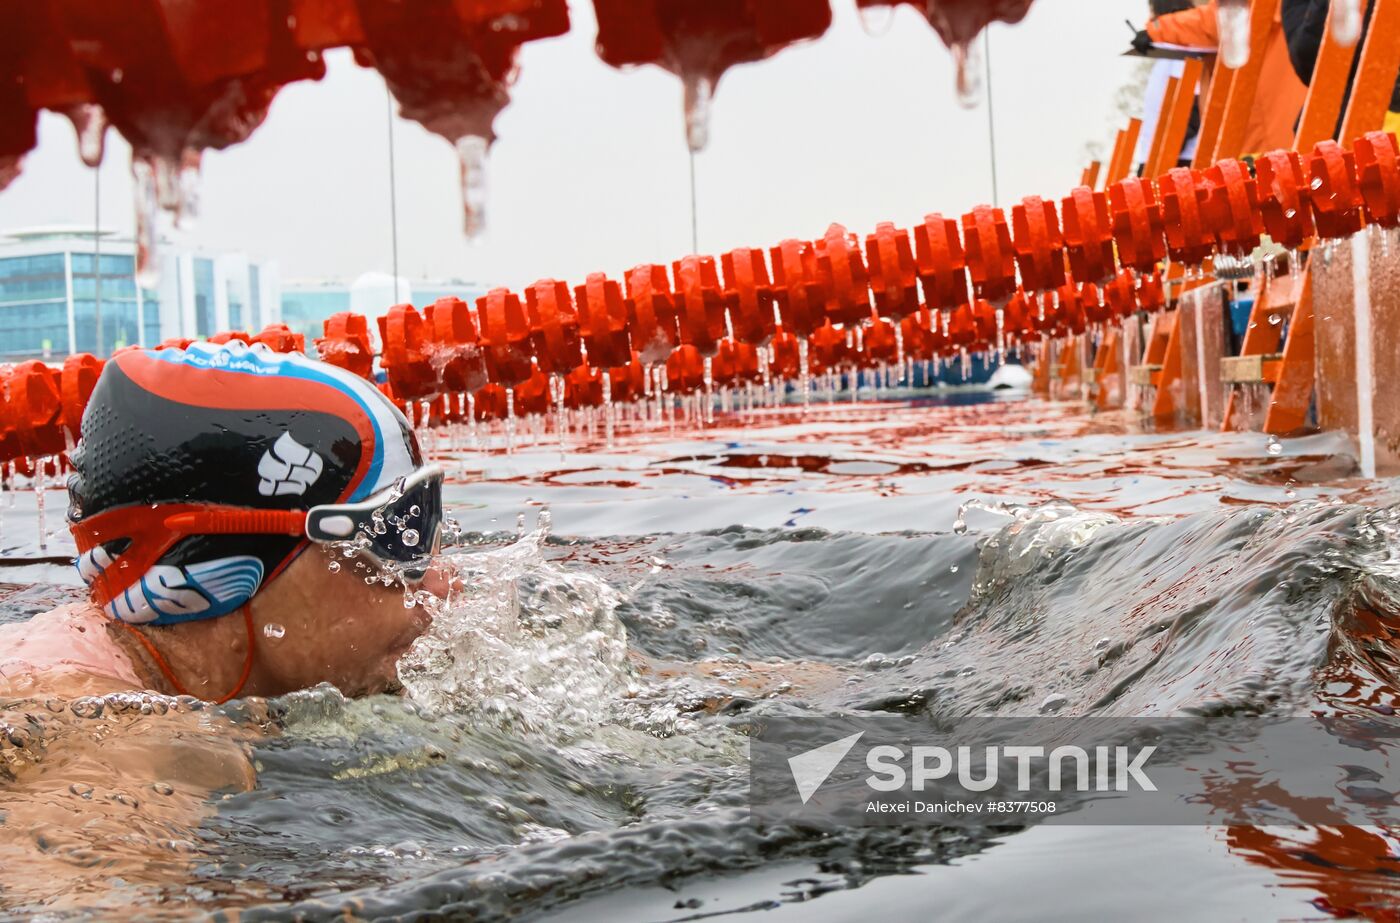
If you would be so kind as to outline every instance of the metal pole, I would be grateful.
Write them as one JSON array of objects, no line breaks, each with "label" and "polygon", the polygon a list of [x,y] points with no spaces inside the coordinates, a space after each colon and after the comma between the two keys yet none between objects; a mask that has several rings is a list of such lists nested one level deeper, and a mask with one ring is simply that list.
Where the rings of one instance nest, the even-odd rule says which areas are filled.
[{"label": "metal pole", "polygon": [[989,145],[991,168],[991,176],[993,205],[998,206],[1000,202],[994,116],[991,45],[990,40],[990,26],[983,32],[984,42],[984,53]]},{"label": "metal pole", "polygon": [[386,83],[387,122],[388,134],[391,225],[394,300],[397,304],[400,298],[399,285],[399,268],[397,223],[396,178],[393,123],[394,118],[392,94]]},{"label": "metal pole", "polygon": [[694,150],[690,150],[689,155],[692,239],[692,254],[698,254],[698,223],[697,200],[696,157]]},{"label": "metal pole", "polygon": [[100,165],[94,169],[95,184],[94,203],[95,207],[94,230],[94,249],[93,256],[95,284],[94,289],[94,313],[96,330],[95,345],[95,353],[99,358],[105,355],[101,305],[101,291],[102,275],[101,262],[100,191]]}]

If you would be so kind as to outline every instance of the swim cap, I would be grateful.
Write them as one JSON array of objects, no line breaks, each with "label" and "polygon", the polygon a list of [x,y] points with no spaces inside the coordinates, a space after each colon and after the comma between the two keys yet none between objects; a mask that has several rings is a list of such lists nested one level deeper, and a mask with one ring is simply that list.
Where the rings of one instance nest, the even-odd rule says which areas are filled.
[{"label": "swim cap", "polygon": [[[359,502],[413,474],[422,463],[418,447],[406,419],[372,384],[350,373],[295,353],[279,353],[235,341],[225,344],[194,343],[186,349],[134,350],[115,355],[104,367],[83,417],[80,444],[71,457],[77,473],[69,480],[71,526],[80,552],[76,565],[98,605],[126,623],[166,625],[220,616],[237,610],[293,560],[308,542],[300,527],[279,528],[277,523],[302,520],[291,513],[320,505]],[[239,508],[225,529],[210,519],[205,534],[190,534],[172,526],[183,515],[211,509]]]}]

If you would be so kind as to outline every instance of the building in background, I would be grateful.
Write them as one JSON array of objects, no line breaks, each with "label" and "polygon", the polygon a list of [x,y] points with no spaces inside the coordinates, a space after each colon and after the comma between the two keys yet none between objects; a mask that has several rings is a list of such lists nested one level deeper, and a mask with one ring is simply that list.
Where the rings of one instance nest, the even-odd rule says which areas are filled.
[{"label": "building in background", "polygon": [[323,335],[324,320],[337,313],[350,311],[374,318],[385,315],[394,304],[411,303],[420,309],[442,297],[455,296],[471,304],[487,292],[487,287],[477,283],[460,280],[411,280],[382,273],[364,273],[349,284],[333,281],[289,281],[282,289],[282,320],[293,330],[305,335],[308,342]]},{"label": "building in background", "polygon": [[[212,253],[170,242],[162,242],[159,281],[149,290],[136,285],[134,240],[114,232],[52,226],[0,232],[0,362],[34,358],[57,359],[76,352],[107,353],[126,345],[152,346],[168,338],[205,336],[231,329],[254,331],[280,320],[281,296],[276,265],[232,253]],[[98,324],[99,311],[102,330],[99,349]]]}]

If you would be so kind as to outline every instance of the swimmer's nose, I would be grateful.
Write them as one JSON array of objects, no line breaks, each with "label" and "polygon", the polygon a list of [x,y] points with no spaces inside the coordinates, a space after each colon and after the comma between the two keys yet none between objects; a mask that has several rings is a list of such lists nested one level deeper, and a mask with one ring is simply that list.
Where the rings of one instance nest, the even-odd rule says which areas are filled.
[{"label": "swimmer's nose", "polygon": [[443,600],[448,597],[450,586],[450,574],[447,568],[440,566],[432,566],[425,573],[420,585],[420,588]]}]

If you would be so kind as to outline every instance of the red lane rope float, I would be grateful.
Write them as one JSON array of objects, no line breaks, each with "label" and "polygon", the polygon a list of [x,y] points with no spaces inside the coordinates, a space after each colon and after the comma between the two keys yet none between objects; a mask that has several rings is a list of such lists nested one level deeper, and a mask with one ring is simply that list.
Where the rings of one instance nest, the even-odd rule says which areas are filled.
[{"label": "red lane rope float", "polygon": [[433,366],[439,369],[439,379],[443,390],[450,393],[474,393],[487,384],[489,380],[477,328],[468,305],[457,297],[444,297],[425,307],[425,322],[427,341],[424,348]]},{"label": "red lane rope float", "polygon": [[1202,175],[1198,171],[1178,166],[1157,180],[1158,192],[1161,203],[1168,254],[1172,261],[1190,266],[1200,264],[1214,252],[1214,240],[1204,219],[1203,209],[1207,193]]},{"label": "red lane rope float", "polygon": [[1081,185],[1062,201],[1063,234],[1074,278],[1082,283],[1098,283],[1109,279],[1114,273],[1113,236],[1106,195]]},{"label": "red lane rope float", "polygon": [[808,242],[790,239],[771,249],[770,256],[772,265],[774,290],[782,327],[790,334],[806,339],[824,322],[827,293],[818,270],[816,249]]},{"label": "red lane rope float", "polygon": [[962,217],[963,237],[968,274],[972,283],[974,296],[997,306],[1003,305],[1013,294],[1017,286],[1015,262],[1010,230],[1003,211],[989,206],[978,206]]},{"label": "red lane rope float", "polygon": [[1260,206],[1266,231],[1273,241],[1289,250],[1296,250],[1316,234],[1308,186],[1301,156],[1296,151],[1275,151],[1258,159],[1255,164]]},{"label": "red lane rope float", "polygon": [[[1222,161],[1203,172],[1178,167],[1150,182],[1131,177],[1104,193],[1080,186],[1060,204],[1029,196],[1006,215],[985,205],[956,221],[931,213],[910,233],[884,222],[861,243],[837,224],[816,243],[789,239],[768,251],[740,247],[722,256],[723,281],[714,257],[689,256],[671,265],[638,265],[626,275],[627,292],[600,272],[570,293],[566,282],[542,279],[521,297],[499,288],[478,299],[475,310],[458,298],[444,298],[418,312],[412,305],[396,305],[379,321],[385,391],[415,417],[436,424],[464,419],[469,394],[478,420],[500,419],[512,392],[526,414],[563,396],[569,406],[597,406],[606,372],[612,400],[636,400],[652,392],[650,369],[665,363],[671,393],[692,393],[703,385],[705,357],[721,385],[758,380],[767,375],[788,380],[801,373],[804,341],[815,372],[889,362],[903,338],[906,357],[928,359],[1082,333],[1133,313],[1161,311],[1169,304],[1161,258],[1196,266],[1217,252],[1247,254],[1266,232],[1287,248],[1346,237],[1369,224],[1400,226],[1400,144],[1393,135],[1373,131],[1348,150],[1327,140],[1306,157],[1282,150],[1260,157],[1254,177],[1239,160]],[[81,415],[103,364],[80,353],[55,369],[35,360],[0,370],[0,463],[30,474],[35,459],[51,458],[54,471],[66,464],[62,454],[80,431]],[[375,344],[366,318],[345,312],[329,318],[316,345],[321,359],[373,380]],[[231,330],[209,338],[293,351],[305,343],[280,323],[253,335]],[[186,348],[190,339],[172,338],[156,348]]]},{"label": "red lane rope float", "polygon": [[879,316],[898,321],[918,311],[920,304],[918,288],[918,272],[908,231],[896,228],[893,223],[885,222],[877,225],[875,233],[866,236],[866,260],[875,309]]},{"label": "red lane rope float", "polygon": [[672,263],[677,297],[680,337],[682,344],[694,347],[701,356],[713,356],[718,347],[718,342],[726,334],[724,304],[714,258],[691,255]]},{"label": "red lane rope float", "polygon": [[856,237],[839,224],[831,224],[824,237],[814,242],[820,275],[827,287],[826,315],[829,322],[844,324],[859,324],[870,318],[870,287],[868,275]]},{"label": "red lane rope float", "polygon": [[776,326],[772,288],[762,251],[749,248],[738,248],[723,255],[721,261],[725,286],[724,297],[735,339],[751,346],[765,346],[772,337]]},{"label": "red lane rope float", "polygon": [[315,343],[320,359],[366,379],[373,378],[373,345],[370,339],[368,321],[364,316],[342,311],[324,321],[324,337],[316,339]]},{"label": "red lane rope float", "polygon": [[1206,202],[1209,221],[1216,235],[1219,250],[1237,256],[1246,256],[1258,246],[1264,229],[1262,212],[1255,179],[1242,161],[1225,159],[1205,171],[1208,188]]},{"label": "red lane rope float", "polygon": [[1373,131],[1355,143],[1355,165],[1369,222],[1387,228],[1400,227],[1400,143],[1393,134]]},{"label": "red lane rope float", "polygon": [[1108,191],[1113,234],[1120,265],[1142,272],[1151,272],[1166,255],[1163,218],[1152,183],[1132,177],[1113,184]]},{"label": "red lane rope float", "polygon": [[1064,241],[1058,213],[1053,203],[1036,196],[1028,196],[1012,209],[1013,242],[1022,285],[1027,291],[1038,292],[1061,287],[1065,281]]},{"label": "red lane rope float", "polygon": [[1323,141],[1316,145],[1309,161],[1311,179],[1312,201],[1317,232],[1320,237],[1330,240],[1351,236],[1364,226],[1363,201],[1356,178],[1354,154],[1341,148],[1335,141]]},{"label": "red lane rope float", "polygon": [[534,372],[529,346],[530,331],[519,297],[505,289],[496,289],[476,300],[480,325],[480,341],[483,347],[488,375],[492,382],[509,387],[514,387],[528,380]]},{"label": "red lane rope float", "polygon": [[580,333],[591,365],[601,368],[624,365],[630,360],[632,346],[628,331],[629,313],[619,285],[600,272],[588,275],[586,284],[574,288]]},{"label": "red lane rope float", "polygon": [[533,352],[541,370],[547,374],[566,374],[584,362],[578,328],[578,318],[566,283],[554,280],[540,280],[527,290],[527,309]]},{"label": "red lane rope float", "polygon": [[661,362],[680,345],[676,304],[665,267],[657,265],[641,265],[630,270],[626,277],[627,303],[631,345],[643,363],[650,364]]},{"label": "red lane rope float", "polygon": [[931,214],[914,230],[918,273],[926,304],[931,308],[947,312],[968,304],[969,294],[965,255],[957,222],[937,214]]}]

